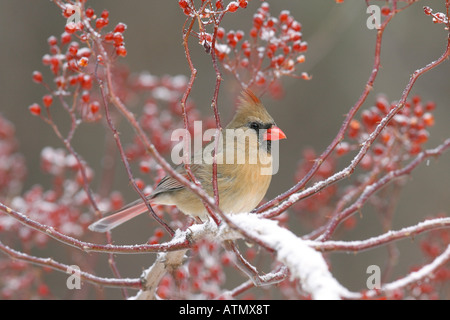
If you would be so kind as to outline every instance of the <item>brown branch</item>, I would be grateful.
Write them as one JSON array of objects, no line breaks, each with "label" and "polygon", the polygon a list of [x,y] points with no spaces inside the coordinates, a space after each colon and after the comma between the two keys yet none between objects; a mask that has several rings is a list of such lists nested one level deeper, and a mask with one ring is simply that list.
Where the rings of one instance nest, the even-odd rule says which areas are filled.
[{"label": "brown branch", "polygon": [[218,65],[217,60],[215,46],[216,45],[217,33],[219,26],[223,18],[225,13],[222,13],[214,23],[214,30],[212,39],[211,50],[211,57],[213,65],[216,75],[216,82],[212,101],[211,106],[213,108],[216,125],[215,140],[213,160],[213,189],[216,205],[219,206],[219,194],[217,178],[217,158],[216,154],[218,149],[219,137],[222,127],[220,122],[220,118],[217,103],[218,105],[218,96],[222,78]]},{"label": "brown branch", "polygon": [[336,252],[340,251],[353,252],[360,252],[400,240],[408,238],[413,238],[417,235],[426,232],[450,227],[450,218],[438,218],[434,219],[430,219],[422,222],[414,226],[407,227],[396,231],[389,231],[381,235],[364,240],[358,241],[326,241],[322,242],[318,241],[311,241],[310,244],[314,249],[325,252]]},{"label": "brown branch", "polygon": [[26,226],[45,234],[58,241],[64,244],[78,249],[85,252],[98,252],[124,254],[138,254],[154,252],[163,252],[174,251],[189,248],[192,246],[187,232],[183,234],[186,236],[182,239],[176,239],[165,243],[152,245],[147,244],[135,245],[123,245],[125,246],[106,244],[108,245],[102,245],[84,242],[64,234],[47,225],[42,224],[11,208],[0,202],[0,210]]},{"label": "brown branch", "polygon": [[[11,258],[44,267],[48,267],[61,272],[67,273],[71,266],[58,262],[50,258],[41,258],[26,254],[22,252],[17,251],[7,246],[0,242],[0,251],[1,251],[11,257]],[[85,281],[99,286],[106,287],[124,288],[137,289],[141,289],[142,287],[141,279],[126,279],[106,278],[98,277],[89,273],[82,271],[80,271],[79,275],[81,279]]]},{"label": "brown branch", "polygon": [[[184,94],[181,100],[181,104],[183,116],[185,131],[185,147],[184,145],[185,150],[191,150],[191,146],[187,145],[189,140],[187,136],[189,133],[189,124],[188,117],[186,109],[186,104],[196,78],[197,74],[197,70],[194,66],[192,61],[190,52],[188,44],[188,40],[192,30],[194,24],[196,20],[192,19],[186,31],[183,25],[183,44],[186,57],[189,67],[191,74],[189,82]],[[190,156],[187,152],[184,166],[187,173],[190,179],[200,188],[202,188],[201,184],[192,172],[190,164]],[[213,219],[219,226],[220,220],[211,208],[206,201],[202,200],[203,203],[208,212]]]}]

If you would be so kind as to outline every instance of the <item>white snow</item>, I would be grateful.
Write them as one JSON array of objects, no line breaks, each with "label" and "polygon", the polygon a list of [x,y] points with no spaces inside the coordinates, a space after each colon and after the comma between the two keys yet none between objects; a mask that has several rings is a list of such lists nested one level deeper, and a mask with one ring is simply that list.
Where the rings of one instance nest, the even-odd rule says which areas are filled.
[{"label": "white snow", "polygon": [[310,294],[313,299],[326,300],[339,299],[353,295],[335,279],[330,272],[322,254],[310,247],[307,242],[298,237],[287,229],[280,227],[276,221],[261,218],[256,215],[247,213],[234,215],[230,217],[233,222],[248,233],[257,238],[275,250],[278,260],[286,265],[290,271],[292,279],[298,279],[304,291]]}]

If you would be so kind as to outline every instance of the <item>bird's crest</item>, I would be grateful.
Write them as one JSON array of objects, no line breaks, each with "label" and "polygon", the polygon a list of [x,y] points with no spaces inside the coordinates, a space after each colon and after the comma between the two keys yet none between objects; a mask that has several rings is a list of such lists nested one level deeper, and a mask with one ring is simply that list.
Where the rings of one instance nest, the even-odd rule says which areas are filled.
[{"label": "bird's crest", "polygon": [[257,121],[263,123],[272,123],[273,121],[272,117],[270,116],[260,100],[251,90],[245,88],[242,92],[239,98],[238,108],[234,118],[227,128],[236,128],[244,126],[251,121]]},{"label": "bird's crest", "polygon": [[241,94],[240,100],[240,104],[261,104],[261,102],[257,96],[249,89],[244,89]]}]

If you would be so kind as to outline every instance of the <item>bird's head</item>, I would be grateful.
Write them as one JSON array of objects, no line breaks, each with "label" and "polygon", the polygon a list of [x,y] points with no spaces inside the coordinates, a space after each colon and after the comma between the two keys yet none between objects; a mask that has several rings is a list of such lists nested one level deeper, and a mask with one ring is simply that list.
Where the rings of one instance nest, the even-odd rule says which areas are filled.
[{"label": "bird's head", "polygon": [[258,141],[260,144],[266,142],[267,144],[267,150],[270,154],[271,148],[271,142],[278,140],[285,139],[286,136],[282,130],[276,126],[275,122],[256,95],[254,93],[247,89],[241,95],[237,111],[232,121],[228,125],[225,129],[241,129],[248,133],[250,131],[258,136]]}]

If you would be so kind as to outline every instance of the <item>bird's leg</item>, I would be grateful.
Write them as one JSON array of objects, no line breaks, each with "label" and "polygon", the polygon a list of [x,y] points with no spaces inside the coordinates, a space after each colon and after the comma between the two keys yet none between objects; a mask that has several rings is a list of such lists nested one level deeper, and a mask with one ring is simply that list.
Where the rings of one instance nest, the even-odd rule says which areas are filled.
[{"label": "bird's leg", "polygon": [[199,216],[195,216],[195,221],[199,224],[203,224],[203,222]]},{"label": "bird's leg", "polygon": [[287,274],[287,269],[282,267],[280,276],[274,277],[266,277],[265,275],[261,276],[258,272],[257,269],[244,258],[237,247],[235,242],[230,240],[224,241],[224,246],[227,251],[234,254],[236,258],[234,262],[239,269],[243,272],[251,279],[255,286],[262,286],[269,285],[281,282],[286,278]]}]

